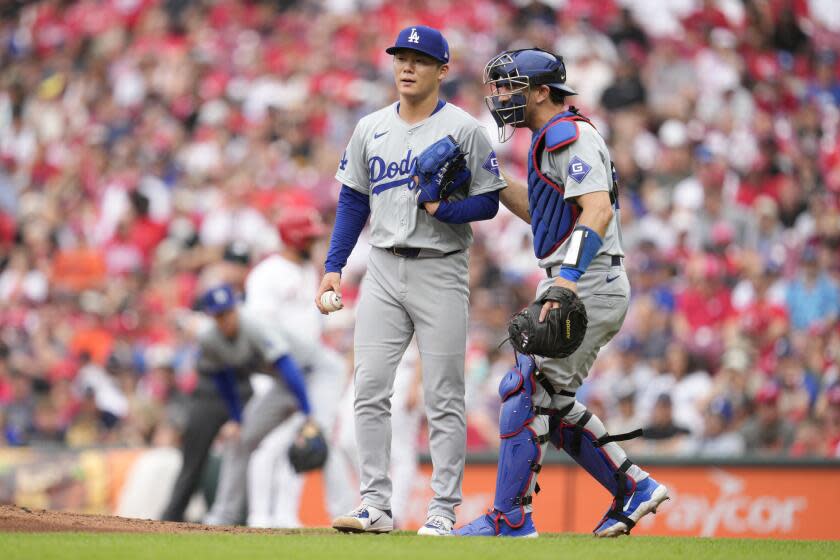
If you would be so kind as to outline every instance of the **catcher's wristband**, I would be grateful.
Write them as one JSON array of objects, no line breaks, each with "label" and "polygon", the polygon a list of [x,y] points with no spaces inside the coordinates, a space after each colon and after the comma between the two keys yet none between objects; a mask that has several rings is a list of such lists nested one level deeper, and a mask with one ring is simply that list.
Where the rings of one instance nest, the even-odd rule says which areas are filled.
[{"label": "catcher's wristband", "polygon": [[597,232],[586,226],[578,224],[572,232],[565,257],[561,265],[559,276],[565,279],[576,283],[587,269],[597,254],[603,244],[603,241]]}]

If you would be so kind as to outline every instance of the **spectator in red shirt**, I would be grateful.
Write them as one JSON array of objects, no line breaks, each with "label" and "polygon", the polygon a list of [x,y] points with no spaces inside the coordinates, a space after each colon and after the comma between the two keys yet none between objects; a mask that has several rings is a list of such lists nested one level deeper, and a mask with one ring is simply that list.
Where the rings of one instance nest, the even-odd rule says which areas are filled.
[{"label": "spectator in red shirt", "polygon": [[722,348],[724,333],[728,322],[734,315],[732,306],[730,289],[724,284],[723,267],[719,261],[701,252],[691,259],[687,268],[687,286],[677,295],[676,312],[674,323],[677,336],[697,352],[709,356],[719,356]]},{"label": "spectator in red shirt", "polygon": [[785,307],[771,298],[769,292],[774,278],[766,271],[762,271],[752,278],[753,294],[752,300],[740,310],[739,325],[742,333],[749,338],[755,348],[761,356],[766,356],[774,350],[774,345],[789,329],[788,313]]},{"label": "spectator in red shirt", "polygon": [[138,249],[143,258],[144,267],[148,268],[154,255],[154,251],[159,243],[167,236],[166,224],[154,221],[149,215],[149,199],[139,191],[135,190],[129,194],[131,208],[126,219],[127,237],[131,240],[131,244]]}]

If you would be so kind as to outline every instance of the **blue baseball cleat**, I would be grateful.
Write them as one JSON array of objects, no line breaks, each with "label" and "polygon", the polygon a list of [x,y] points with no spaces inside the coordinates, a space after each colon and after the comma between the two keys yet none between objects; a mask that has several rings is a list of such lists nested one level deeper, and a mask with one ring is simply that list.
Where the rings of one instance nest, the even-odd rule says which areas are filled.
[{"label": "blue baseball cleat", "polygon": [[490,536],[529,538],[535,538],[539,536],[533,522],[531,513],[525,513],[522,524],[516,528],[511,527],[505,520],[501,519],[501,513],[496,510],[489,510],[488,513],[476,519],[470,523],[452,532],[454,536]]},{"label": "blue baseball cleat", "polygon": [[669,498],[668,491],[666,487],[655,480],[650,476],[636,484],[636,486],[625,500],[622,509],[618,511],[616,501],[593,532],[596,537],[615,537],[625,534],[629,534],[632,529],[641,518],[650,513],[655,513],[660,504]]}]

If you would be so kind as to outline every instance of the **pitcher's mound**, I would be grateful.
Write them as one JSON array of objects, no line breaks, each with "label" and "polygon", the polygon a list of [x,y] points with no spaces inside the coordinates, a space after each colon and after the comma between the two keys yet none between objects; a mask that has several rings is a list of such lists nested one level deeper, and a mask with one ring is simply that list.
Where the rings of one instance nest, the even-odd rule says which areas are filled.
[{"label": "pitcher's mound", "polygon": [[256,529],[245,527],[219,527],[190,523],[183,523],[124,518],[113,516],[95,515],[39,510],[9,505],[0,505],[0,532],[116,532],[139,533],[191,533],[202,532],[225,533],[255,533],[282,534],[297,533],[297,530],[284,530]]}]

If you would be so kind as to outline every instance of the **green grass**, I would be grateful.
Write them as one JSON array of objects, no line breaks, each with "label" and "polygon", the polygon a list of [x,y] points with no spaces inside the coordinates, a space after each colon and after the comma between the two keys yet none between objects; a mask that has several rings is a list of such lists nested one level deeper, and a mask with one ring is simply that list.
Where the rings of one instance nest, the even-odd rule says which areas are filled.
[{"label": "green grass", "polygon": [[515,540],[484,538],[456,539],[424,538],[405,532],[388,535],[340,535],[315,530],[293,535],[231,534],[192,534],[170,535],[158,534],[70,533],[0,533],[0,556],[3,560],[34,559],[41,560],[66,559],[104,560],[164,559],[185,560],[269,560],[305,559],[370,560],[376,559],[499,560],[591,560],[595,559],[624,560],[708,559],[737,560],[744,558],[777,559],[805,558],[812,560],[840,558],[840,542],[713,539],[650,537],[631,537],[612,540],[597,540],[587,535],[545,535],[535,540]]}]

